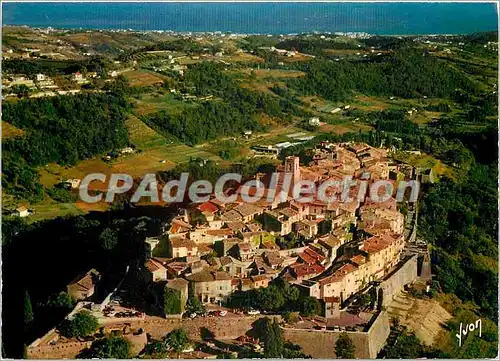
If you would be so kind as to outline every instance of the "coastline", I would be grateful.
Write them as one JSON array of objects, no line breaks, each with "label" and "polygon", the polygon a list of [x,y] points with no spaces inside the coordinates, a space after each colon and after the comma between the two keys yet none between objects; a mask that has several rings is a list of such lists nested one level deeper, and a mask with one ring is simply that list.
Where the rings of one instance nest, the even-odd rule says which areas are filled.
[{"label": "coastline", "polygon": [[316,31],[293,33],[267,33],[263,32],[259,33],[249,32],[244,33],[218,30],[208,31],[183,31],[155,29],[147,30],[112,28],[64,27],[50,26],[48,27],[44,26],[8,24],[2,24],[2,28],[23,28],[48,32],[91,32],[114,33],[124,33],[151,34],[155,33],[160,34],[167,34],[185,36],[216,36],[236,38],[237,37],[257,36],[280,37],[293,37],[311,35],[321,36],[322,35],[351,37],[354,38],[362,36],[366,38],[375,37],[392,37],[396,38],[407,37],[445,37],[464,36],[476,33],[482,33],[497,32],[499,29],[485,30],[470,33],[466,32],[460,33],[409,33],[393,34],[371,33],[351,31],[347,32],[322,32]]}]

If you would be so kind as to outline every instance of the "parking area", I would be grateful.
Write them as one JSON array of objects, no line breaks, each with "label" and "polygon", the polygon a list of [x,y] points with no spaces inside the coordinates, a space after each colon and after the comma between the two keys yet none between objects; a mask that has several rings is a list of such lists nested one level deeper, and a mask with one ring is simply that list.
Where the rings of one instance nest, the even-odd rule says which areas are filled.
[{"label": "parking area", "polygon": [[215,305],[210,305],[206,307],[206,312],[202,314],[186,314],[182,317],[185,318],[209,317],[219,317],[234,318],[238,318],[252,316],[256,316],[260,315],[260,312],[256,310],[237,310]]}]

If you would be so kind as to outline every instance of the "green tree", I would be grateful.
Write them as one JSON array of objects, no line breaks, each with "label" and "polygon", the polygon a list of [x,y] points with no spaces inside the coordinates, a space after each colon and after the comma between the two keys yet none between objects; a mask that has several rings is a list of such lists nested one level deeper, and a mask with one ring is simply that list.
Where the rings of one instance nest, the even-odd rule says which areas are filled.
[{"label": "green tree", "polygon": [[99,324],[97,318],[87,311],[80,311],[70,320],[66,319],[62,322],[60,328],[60,332],[66,337],[79,337],[91,335],[97,331]]},{"label": "green tree", "polygon": [[298,312],[287,312],[284,314],[284,318],[285,322],[292,324],[293,324],[299,321],[299,317],[300,317]]},{"label": "green tree", "polygon": [[377,309],[380,310],[382,309],[383,301],[383,291],[381,287],[378,291],[377,305]]},{"label": "green tree", "polygon": [[369,292],[370,300],[370,308],[373,310],[375,307],[377,300],[377,291],[375,287],[371,287]]},{"label": "green tree", "polygon": [[114,249],[118,242],[118,237],[115,231],[109,228],[105,228],[101,233],[99,236],[99,240],[102,247],[106,250],[110,250]]},{"label": "green tree", "polygon": [[285,302],[284,296],[278,287],[273,285],[268,286],[270,287],[259,289],[258,294],[258,303],[262,309],[267,310],[277,310],[283,306]]},{"label": "green tree", "polygon": [[315,297],[307,296],[300,299],[300,311],[301,315],[306,316],[310,316],[319,314],[321,310],[321,306],[319,302]]},{"label": "green tree", "polygon": [[299,345],[291,343],[292,342],[287,342],[284,344],[283,351],[283,358],[288,359],[298,358],[302,359],[306,358],[310,358],[312,357],[303,353],[301,348]]},{"label": "green tree", "polygon": [[18,98],[27,97],[29,94],[31,90],[29,87],[23,84],[19,85],[16,85],[12,86],[11,91],[11,92],[16,94],[17,96],[18,94]]},{"label": "green tree", "polygon": [[31,301],[30,298],[30,297],[27,291],[25,291],[24,300],[24,324],[26,325],[30,324],[33,320],[34,319]]},{"label": "green tree", "polygon": [[92,343],[90,349],[83,352],[79,355],[81,358],[118,359],[126,359],[130,358],[131,345],[130,345],[129,341],[122,337],[113,336],[107,337],[97,340]]},{"label": "green tree", "polygon": [[165,315],[176,315],[182,313],[181,304],[181,296],[180,291],[165,286],[164,291],[164,309]]},{"label": "green tree", "polygon": [[145,354],[157,359],[163,358],[164,359],[168,358],[168,346],[165,341],[151,340],[145,347],[144,352]]},{"label": "green tree", "polygon": [[282,357],[284,344],[282,331],[278,322],[277,319],[272,320],[266,316],[259,324],[257,328],[257,332],[259,336],[260,340],[262,340],[264,344],[264,357],[269,358],[278,358]]},{"label": "green tree", "polygon": [[189,314],[193,313],[200,314],[204,313],[206,310],[205,306],[196,298],[196,297],[193,296],[189,297],[186,306],[186,310]]},{"label": "green tree", "polygon": [[335,353],[337,357],[338,358],[347,359],[351,359],[355,358],[355,347],[352,341],[347,334],[348,333],[342,332],[344,333],[341,333],[335,344]]},{"label": "green tree", "polygon": [[179,355],[182,351],[188,347],[190,343],[187,333],[184,329],[180,328],[172,331],[167,335],[165,340],[169,347]]},{"label": "green tree", "polygon": [[386,358],[409,359],[414,359],[422,357],[423,348],[415,334],[407,331],[405,328],[399,335],[392,346],[386,348]]},{"label": "green tree", "polygon": [[64,292],[60,292],[60,293],[50,296],[44,306],[47,307],[54,309],[70,309],[75,305],[75,301],[68,293]]}]

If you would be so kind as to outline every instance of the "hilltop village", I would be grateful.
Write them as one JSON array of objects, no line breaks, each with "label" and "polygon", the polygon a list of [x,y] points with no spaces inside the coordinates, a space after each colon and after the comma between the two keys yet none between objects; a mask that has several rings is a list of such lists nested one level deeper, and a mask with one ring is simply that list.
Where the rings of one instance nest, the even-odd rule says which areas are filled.
[{"label": "hilltop village", "polygon": [[[206,202],[195,204],[181,210],[164,228],[164,233],[157,237],[147,237],[144,242],[145,261],[139,268],[139,281],[154,291],[156,301],[147,307],[159,307],[159,317],[179,323],[180,327],[192,327],[193,322],[215,322],[214,335],[226,338],[231,331],[237,334],[242,330],[221,331],[219,321],[213,319],[240,322],[257,319],[261,313],[285,317],[285,327],[300,332],[313,329],[332,332],[328,336],[336,338],[342,332],[349,332],[359,346],[358,357],[375,357],[383,346],[389,334],[389,315],[383,309],[408,286],[414,284],[424,290],[430,279],[430,267],[417,275],[417,258],[422,255],[428,262],[427,247],[415,241],[416,215],[406,200],[399,205],[392,195],[378,203],[370,200],[369,191],[360,198],[360,184],[349,189],[353,199],[348,202],[325,202],[316,197],[309,203],[299,202],[280,188],[286,175],[291,175],[292,184],[307,178],[317,183],[327,180],[341,180],[347,175],[371,185],[378,180],[387,180],[394,183],[415,178],[422,179],[416,170],[391,160],[388,149],[375,148],[363,143],[333,143],[323,142],[313,150],[313,160],[307,165],[300,165],[298,156],[288,156],[278,170],[278,196],[271,202],[265,198],[253,203],[242,200],[243,187],[235,188],[236,202],[222,203],[213,196]],[[95,269],[89,271],[68,284],[68,294],[80,301],[68,317],[73,317],[81,308],[90,310],[108,330],[119,329],[124,325],[136,324],[147,330],[150,335],[160,331],[147,328],[161,321],[151,321],[147,311],[134,311],[145,307],[126,300],[137,284],[122,283],[101,302],[96,302],[95,293],[102,276]],[[285,316],[279,305],[257,304],[255,292],[270,287],[295,288],[297,309],[311,316],[292,320],[288,311]],[[60,336],[53,331],[29,347],[32,356],[42,356],[45,342],[60,343]],[[332,351],[327,348],[314,351],[303,338],[292,333],[287,336],[315,357],[329,357]],[[269,192],[267,174],[256,174],[267,188],[246,190],[249,194]],[[183,357],[208,357],[206,353],[187,350]],[[361,346],[365,342],[373,342],[371,347]],[[374,342],[372,333],[378,336]]]},{"label": "hilltop village", "polygon": [[[404,216],[398,209],[395,199],[391,198],[381,203],[359,200],[357,187],[350,190],[355,196],[352,201],[330,203],[317,199],[309,203],[298,203],[291,195],[275,198],[274,202],[270,202],[265,198],[254,203],[247,203],[241,200],[241,186],[237,191],[238,199],[232,204],[223,204],[214,198],[195,207],[174,218],[165,234],[169,258],[154,257],[155,247],[161,242],[161,238],[147,238],[146,243],[148,258],[144,266],[147,278],[154,282],[185,279],[194,285],[194,296],[204,303],[222,303],[236,290],[243,291],[267,286],[274,278],[280,277],[297,286],[308,295],[333,304],[340,310],[340,304],[375,280],[380,279],[391,272],[399,261],[405,244],[404,233]],[[306,178],[318,182],[328,179],[342,180],[345,176],[361,177],[369,174],[370,180],[389,179],[390,174],[395,179],[405,177],[398,165],[390,164],[386,150],[373,148],[365,144],[325,144],[317,149],[313,161],[307,167],[299,166],[299,157],[287,157],[284,165],[278,172],[292,174],[293,183]],[[275,240],[294,236],[297,240],[297,247],[281,249]],[[353,239],[353,227],[364,235],[359,239]],[[264,185],[266,176],[261,174]]]}]

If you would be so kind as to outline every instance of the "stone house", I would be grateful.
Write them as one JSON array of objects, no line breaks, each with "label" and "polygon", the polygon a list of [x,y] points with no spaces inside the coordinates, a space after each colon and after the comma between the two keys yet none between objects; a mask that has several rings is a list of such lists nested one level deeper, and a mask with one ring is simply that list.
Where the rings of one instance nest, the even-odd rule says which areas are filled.
[{"label": "stone house", "polygon": [[198,248],[195,242],[189,239],[177,237],[172,239],[170,237],[168,241],[168,246],[169,256],[175,258],[179,258],[191,256],[198,256]]},{"label": "stone house", "polygon": [[167,280],[167,270],[165,266],[156,260],[151,258],[146,261],[144,266],[145,266],[144,274],[146,282],[150,283],[151,282],[156,282],[163,281]]},{"label": "stone house", "polygon": [[95,288],[97,284],[101,277],[100,273],[96,269],[92,269],[83,274],[84,275],[79,275],[72,281],[67,285],[67,293],[76,300],[81,300],[86,299],[92,296],[95,292]]},{"label": "stone house", "polygon": [[216,303],[224,300],[232,293],[231,281],[231,277],[227,272],[219,271],[206,270],[204,271],[190,275],[186,277],[192,286],[194,296],[204,303]]}]

